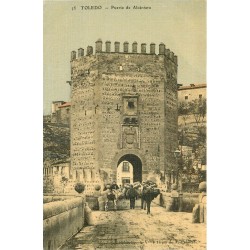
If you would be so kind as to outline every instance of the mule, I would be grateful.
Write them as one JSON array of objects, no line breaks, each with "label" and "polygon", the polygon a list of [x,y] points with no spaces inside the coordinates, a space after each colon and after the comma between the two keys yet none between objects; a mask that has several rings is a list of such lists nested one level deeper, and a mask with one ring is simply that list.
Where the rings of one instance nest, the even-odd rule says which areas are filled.
[{"label": "mule", "polygon": [[141,207],[142,209],[146,209],[147,207],[147,214],[150,214],[150,208],[152,200],[157,197],[160,193],[160,190],[155,188],[148,187],[144,187],[142,191],[141,200]]},{"label": "mule", "polygon": [[107,190],[106,198],[105,203],[105,211],[108,211],[108,205],[109,201],[112,201],[114,206],[114,210],[117,210],[117,203],[118,199],[122,199],[123,198],[123,194],[117,190],[109,190],[111,189]]}]

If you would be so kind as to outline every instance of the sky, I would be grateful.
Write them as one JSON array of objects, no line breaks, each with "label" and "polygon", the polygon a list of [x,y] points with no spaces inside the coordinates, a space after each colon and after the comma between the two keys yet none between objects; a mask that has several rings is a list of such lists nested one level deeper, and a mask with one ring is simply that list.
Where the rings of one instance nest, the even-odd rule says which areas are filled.
[{"label": "sky", "polygon": [[[179,84],[187,85],[191,84],[206,83],[206,0],[142,0],[94,0],[72,1],[49,1],[45,0],[43,14],[43,50],[44,74],[43,79],[44,83],[43,90],[43,113],[48,115],[51,111],[51,102],[59,100],[70,101],[70,86],[65,82],[70,80],[70,54],[73,50],[77,51],[80,48],[86,49],[88,45],[95,47],[95,42],[100,38],[103,40],[103,48],[106,40],[111,41],[111,51],[113,51],[115,41],[119,41],[122,49],[123,42],[129,41],[129,51],[131,51],[132,42],[137,41],[138,45],[145,42],[147,45],[147,53],[149,50],[149,45],[152,41],[158,46],[162,42],[172,51],[178,56],[178,73],[177,80]],[[151,9],[143,10],[133,9],[133,5],[151,7]],[[83,8],[80,6],[101,6],[101,9],[93,10]],[[124,9],[111,9],[111,6],[120,7],[124,7]],[[128,5],[131,9],[125,9]]]}]

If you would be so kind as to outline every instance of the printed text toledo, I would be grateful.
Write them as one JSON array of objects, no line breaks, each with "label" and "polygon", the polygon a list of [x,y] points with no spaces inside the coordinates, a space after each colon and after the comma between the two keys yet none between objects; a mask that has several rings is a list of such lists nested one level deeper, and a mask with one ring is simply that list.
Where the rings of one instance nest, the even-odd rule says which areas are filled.
[{"label": "printed text toledo", "polygon": [[[149,6],[116,6],[112,5],[109,7],[104,7],[100,5],[98,6],[79,6],[80,10],[100,10],[104,9],[119,10],[124,10],[135,9],[140,10],[147,9],[151,9],[151,7]],[[78,8],[75,6],[71,8],[73,9],[71,10],[75,10]]]}]

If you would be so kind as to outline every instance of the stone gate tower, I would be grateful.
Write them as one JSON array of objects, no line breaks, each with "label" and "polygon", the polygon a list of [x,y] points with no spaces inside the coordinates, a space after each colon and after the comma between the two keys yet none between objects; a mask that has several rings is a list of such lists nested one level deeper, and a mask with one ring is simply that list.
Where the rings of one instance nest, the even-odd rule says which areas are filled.
[{"label": "stone gate tower", "polygon": [[[123,162],[131,164],[133,171],[131,182],[142,181],[158,174],[165,175],[167,180],[172,183],[171,174],[175,172],[176,163],[173,152],[177,147],[177,58],[164,44],[159,44],[159,51],[157,55],[155,43],[150,44],[149,52],[147,52],[146,44],[142,43],[139,50],[135,41],[130,52],[128,42],[124,42],[121,50],[119,41],[114,43],[114,51],[111,53],[111,42],[106,40],[105,47],[102,41],[98,39],[95,46],[95,54],[89,45],[85,56],[82,48],[78,49],[78,57],[76,51],[71,51],[71,167],[74,178],[84,181],[88,186],[87,193],[91,188],[90,183],[99,183],[101,178],[105,183],[117,179],[117,166]],[[128,171],[129,164],[125,164],[123,170]]]}]

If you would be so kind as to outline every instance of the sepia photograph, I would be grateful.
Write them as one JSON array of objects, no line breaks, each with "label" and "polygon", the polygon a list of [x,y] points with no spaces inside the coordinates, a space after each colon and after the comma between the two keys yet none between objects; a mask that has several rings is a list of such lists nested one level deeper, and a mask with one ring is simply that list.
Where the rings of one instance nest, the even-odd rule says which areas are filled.
[{"label": "sepia photograph", "polygon": [[43,177],[43,250],[109,249],[172,250],[207,250],[207,78],[206,69],[207,59],[206,0],[105,0],[60,1],[43,0]]}]

